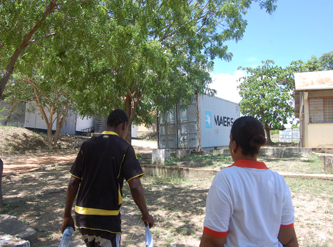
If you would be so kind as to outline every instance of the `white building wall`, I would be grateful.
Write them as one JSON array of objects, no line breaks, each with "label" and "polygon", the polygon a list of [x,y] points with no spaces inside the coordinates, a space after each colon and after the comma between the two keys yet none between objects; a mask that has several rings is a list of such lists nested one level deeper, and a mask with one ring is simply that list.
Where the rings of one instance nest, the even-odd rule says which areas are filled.
[{"label": "white building wall", "polygon": [[84,129],[91,128],[94,126],[94,119],[91,117],[85,117],[77,116],[76,125],[76,131],[80,131]]},{"label": "white building wall", "polygon": [[[76,131],[80,131],[84,129],[93,127],[93,117],[82,117],[78,116],[73,112],[69,111],[69,113],[66,119],[63,127],[60,133],[65,134],[75,135]],[[44,119],[38,107],[36,102],[28,102],[26,106],[26,110],[25,117],[24,127],[29,128],[36,129],[47,130],[46,124]],[[54,122],[52,126],[52,130],[56,131],[56,122]],[[49,114],[46,110],[47,117],[49,117]],[[54,114],[53,119],[57,116]]]},{"label": "white building wall", "polygon": [[[24,127],[28,128],[39,129],[47,129],[45,121],[38,107],[36,102],[28,102],[26,105],[25,122]],[[52,130],[56,130],[56,126],[55,122],[52,126]],[[49,119],[49,117],[50,113],[46,111],[46,114]],[[56,115],[52,116],[55,117],[55,116]]]},{"label": "white building wall", "polygon": [[137,134],[138,126],[136,125],[132,125],[131,128],[131,137],[133,138],[137,138]]}]

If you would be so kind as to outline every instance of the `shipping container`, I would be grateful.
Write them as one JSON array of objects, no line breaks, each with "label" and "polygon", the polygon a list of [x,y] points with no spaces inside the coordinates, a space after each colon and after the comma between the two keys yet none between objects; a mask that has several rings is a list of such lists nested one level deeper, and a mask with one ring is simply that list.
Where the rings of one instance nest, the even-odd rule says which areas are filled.
[{"label": "shipping container", "polygon": [[239,104],[216,97],[206,95],[196,94],[191,103],[185,107],[181,102],[172,110],[160,115],[158,119],[158,148],[163,149],[188,149],[200,151],[205,150],[219,149],[228,146],[231,127],[234,121],[240,117],[240,111]]},{"label": "shipping container", "polygon": [[[74,112],[69,110],[66,119],[62,128],[59,134],[68,134],[70,135],[81,134],[85,132],[89,129],[93,130],[93,118],[89,117],[84,117],[80,116]],[[43,132],[47,132],[47,127],[44,119],[40,111],[36,102],[32,101],[27,103],[26,102],[24,126],[25,128]],[[55,119],[57,114],[54,114],[53,117],[52,132],[56,131],[57,124]],[[48,118],[50,114],[47,110],[46,113]]]}]

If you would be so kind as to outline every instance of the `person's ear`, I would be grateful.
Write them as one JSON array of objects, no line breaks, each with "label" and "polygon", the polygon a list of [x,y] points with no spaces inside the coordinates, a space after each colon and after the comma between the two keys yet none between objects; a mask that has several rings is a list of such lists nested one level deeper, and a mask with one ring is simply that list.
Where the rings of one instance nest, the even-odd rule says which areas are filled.
[{"label": "person's ear", "polygon": [[231,144],[230,148],[231,146],[231,150],[233,153],[237,153],[236,152],[238,146],[235,140],[233,140],[232,139]]},{"label": "person's ear", "polygon": [[126,131],[128,123],[123,123],[122,130],[125,131]]}]

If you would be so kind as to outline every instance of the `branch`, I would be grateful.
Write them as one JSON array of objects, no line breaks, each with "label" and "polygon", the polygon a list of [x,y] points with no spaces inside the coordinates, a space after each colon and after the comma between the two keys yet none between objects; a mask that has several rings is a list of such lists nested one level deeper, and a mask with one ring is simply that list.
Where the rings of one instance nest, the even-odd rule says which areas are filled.
[{"label": "branch", "polygon": [[28,45],[30,45],[30,44],[42,39],[47,38],[53,36],[57,35],[55,34],[57,33],[50,33],[46,35],[35,39],[28,42]]},{"label": "branch", "polygon": [[[47,126],[49,126],[49,122],[46,114],[42,106],[40,98],[38,93],[37,88],[34,87],[34,90],[38,105],[39,108],[42,115],[43,115],[44,119],[45,122]],[[52,126],[51,127],[52,129]]]},{"label": "branch", "polygon": [[34,88],[34,89],[38,90],[42,93],[44,97],[51,101],[47,95],[37,87],[38,86],[34,83],[28,78],[25,80],[28,81]]},{"label": "branch", "polygon": [[60,3],[55,6],[57,6],[69,4],[79,4],[80,3],[92,1],[93,0],[83,0],[76,2],[72,2]]},{"label": "branch", "polygon": [[[167,38],[174,35],[176,33],[182,28],[192,22],[197,22],[197,21],[206,17],[210,14],[212,13],[216,13],[213,11],[207,11],[207,13],[195,19],[190,20],[176,29],[172,32],[168,34],[166,33],[159,41],[161,42]],[[198,12],[201,13],[207,8],[208,4],[208,3]]]}]

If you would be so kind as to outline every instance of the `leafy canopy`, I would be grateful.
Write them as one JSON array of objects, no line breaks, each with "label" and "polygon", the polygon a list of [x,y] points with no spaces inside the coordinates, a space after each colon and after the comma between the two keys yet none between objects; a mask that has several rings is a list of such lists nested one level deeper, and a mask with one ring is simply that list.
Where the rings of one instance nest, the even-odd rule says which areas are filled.
[{"label": "leafy canopy", "polygon": [[272,60],[262,61],[262,65],[255,68],[248,67],[244,68],[239,68],[245,70],[248,75],[240,79],[241,83],[238,87],[240,96],[242,97],[240,104],[240,109],[242,114],[255,117],[261,121],[267,134],[267,140],[269,144],[271,142],[269,132],[270,130],[279,129],[284,129],[284,124],[287,124],[287,119],[292,116],[294,111],[293,104],[293,78],[292,71],[287,68],[283,69],[282,67],[274,65]]},{"label": "leafy canopy", "polygon": [[[133,119],[137,118],[145,122],[149,116],[146,112],[164,111],[169,110],[181,99],[187,103],[191,100],[195,91],[202,93],[215,93],[207,88],[211,80],[209,72],[213,69],[213,59],[218,58],[229,61],[232,56],[224,42],[230,40],[240,40],[243,36],[247,24],[244,16],[252,2],[257,2],[270,13],[275,10],[275,0],[253,1],[249,0],[171,1],[130,1],[105,1],[105,11],[109,11],[109,17],[103,26],[98,25],[97,18],[91,35],[98,37],[95,51],[98,55],[96,59],[90,59],[93,71],[88,76],[85,72],[73,87],[78,89],[77,99],[80,110],[83,115],[100,112],[106,115],[111,107],[124,107],[131,118],[134,113]],[[81,60],[88,59],[83,51]]]},{"label": "leafy canopy", "polygon": [[[48,1],[26,0],[0,2],[1,27],[0,32],[0,70],[3,71],[0,86],[0,96],[14,70],[14,64],[18,73],[27,76],[34,76],[37,64],[40,76],[50,79],[44,82],[56,85],[67,85],[71,93],[71,97],[77,104],[77,108],[82,115],[108,114],[111,108],[124,108],[130,117],[130,121],[148,122],[152,120],[150,112],[165,111],[171,108],[182,99],[186,102],[190,101],[195,91],[202,93],[214,93],[207,88],[211,80],[209,72],[213,69],[213,59],[218,58],[230,61],[232,54],[224,43],[229,40],[239,41],[243,36],[246,26],[245,14],[252,3],[256,2],[269,13],[276,9],[275,0],[188,0],[170,0],[166,1],[154,0],[144,1],[140,0],[52,0]],[[59,62],[56,69],[52,68],[52,62],[45,59],[38,60],[46,51],[47,47],[52,47],[53,54],[49,56]],[[51,76],[56,70],[59,75],[56,79]]]}]

